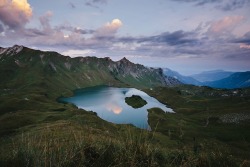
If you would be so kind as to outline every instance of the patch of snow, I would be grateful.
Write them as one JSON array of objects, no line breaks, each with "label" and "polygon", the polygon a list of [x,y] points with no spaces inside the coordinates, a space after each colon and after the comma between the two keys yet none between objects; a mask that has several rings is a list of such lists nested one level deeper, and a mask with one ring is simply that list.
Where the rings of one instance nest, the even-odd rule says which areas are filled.
[{"label": "patch of snow", "polygon": [[0,50],[0,54],[2,54],[8,50],[8,48],[1,48]]},{"label": "patch of snow", "polygon": [[15,62],[19,67],[23,67],[22,66],[19,60],[15,60]]},{"label": "patch of snow", "polygon": [[43,57],[46,55],[40,55],[40,57],[42,64],[45,64],[43,60]]},{"label": "patch of snow", "polygon": [[51,68],[52,67],[55,72],[57,71],[56,67],[51,61],[50,64]]},{"label": "patch of snow", "polygon": [[71,64],[67,62],[68,63],[64,63],[65,67],[69,70],[71,69]]},{"label": "patch of snow", "polygon": [[91,80],[91,77],[88,76],[88,74],[85,74],[86,77],[90,80]]},{"label": "patch of snow", "polygon": [[81,57],[80,62],[84,62],[84,58],[82,58]]},{"label": "patch of snow", "polygon": [[131,75],[136,79],[139,78],[137,74],[132,72],[131,71]]},{"label": "patch of snow", "polygon": [[16,46],[15,50],[16,48],[15,52],[16,54],[22,51],[23,47],[24,46]]},{"label": "patch of snow", "polygon": [[23,46],[14,45],[13,47],[7,48],[7,50],[6,54],[8,55],[12,55],[17,54],[23,50]]}]

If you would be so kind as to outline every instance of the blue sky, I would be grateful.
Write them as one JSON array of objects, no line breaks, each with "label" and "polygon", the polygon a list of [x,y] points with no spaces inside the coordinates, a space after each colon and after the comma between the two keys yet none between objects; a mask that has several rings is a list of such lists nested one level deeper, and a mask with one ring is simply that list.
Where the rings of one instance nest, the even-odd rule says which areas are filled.
[{"label": "blue sky", "polygon": [[206,70],[221,69],[235,71],[250,71],[250,0],[125,0],[45,0],[41,1],[33,0],[0,0],[0,47],[8,47],[16,44],[43,50],[51,50],[74,57],[79,56],[84,56],[111,57],[114,61],[126,57],[133,62],[142,64],[153,67],[167,67],[186,75],[200,72]]}]

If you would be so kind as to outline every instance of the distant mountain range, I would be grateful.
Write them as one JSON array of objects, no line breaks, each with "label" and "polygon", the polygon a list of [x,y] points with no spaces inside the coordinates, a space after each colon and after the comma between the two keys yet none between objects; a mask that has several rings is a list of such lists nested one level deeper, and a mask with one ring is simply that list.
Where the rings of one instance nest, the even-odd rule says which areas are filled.
[{"label": "distant mountain range", "polygon": [[246,71],[248,72],[238,72],[234,73],[226,78],[215,81],[209,82],[205,82],[204,85],[216,88],[225,88],[229,89],[236,88],[243,88],[250,87],[250,71]]},{"label": "distant mountain range", "polygon": [[200,82],[192,77],[188,76],[184,76],[175,71],[172,70],[168,68],[163,68],[163,71],[166,76],[169,76],[174,78],[185,84],[198,85],[202,85],[201,82]]},{"label": "distant mountain range", "polygon": [[226,78],[233,74],[235,72],[231,72],[222,70],[214,70],[210,71],[206,71],[198,74],[196,74],[189,76],[200,82],[204,82],[215,81]]},{"label": "distant mountain range", "polygon": [[189,76],[184,76],[175,71],[165,68],[163,69],[165,75],[170,76],[177,79],[183,83],[185,84],[189,84],[199,86],[207,86],[215,88],[228,88],[226,89],[241,88],[250,87],[250,72],[232,72],[220,70],[216,70],[203,72],[202,73]]}]

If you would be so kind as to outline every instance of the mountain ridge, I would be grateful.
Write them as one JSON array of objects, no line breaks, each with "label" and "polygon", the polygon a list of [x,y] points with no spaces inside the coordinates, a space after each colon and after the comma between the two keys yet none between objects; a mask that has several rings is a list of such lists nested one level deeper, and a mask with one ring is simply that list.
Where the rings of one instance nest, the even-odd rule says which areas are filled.
[{"label": "mountain ridge", "polygon": [[190,76],[186,76],[182,75],[179,73],[168,68],[163,68],[164,74],[166,75],[174,78],[185,84],[197,85],[198,86],[202,85],[202,83],[191,77]]},{"label": "mountain ridge", "polygon": [[235,72],[220,70],[214,70],[210,71],[204,71],[200,73],[191,75],[189,76],[200,82],[207,82],[214,81],[226,78],[233,74]]},{"label": "mountain ridge", "polygon": [[[135,64],[124,58],[116,62],[111,60],[110,58],[84,57],[80,57],[72,58],[68,56],[64,56],[56,52],[35,50],[22,46],[15,45],[13,47],[1,49],[0,60],[0,93],[7,95],[0,98],[12,97],[12,94],[23,96],[23,99],[15,99],[16,103],[20,103],[25,108],[25,98],[29,99],[40,106],[42,102],[35,101],[36,96],[34,92],[38,92],[39,96],[55,100],[60,96],[67,96],[72,95],[72,90],[99,85],[106,85],[122,87],[135,87],[140,89],[157,87],[158,86],[174,86],[181,83],[179,81],[173,78],[164,76],[161,69],[149,68],[139,64]],[[12,110],[10,104],[0,104],[0,108],[5,108],[5,110]]]},{"label": "mountain ridge", "polygon": [[223,79],[210,82],[205,82],[204,85],[216,88],[225,88],[229,89],[240,88],[245,88],[250,87],[250,71],[245,71],[247,72],[238,72],[234,73],[228,77],[224,78]]}]

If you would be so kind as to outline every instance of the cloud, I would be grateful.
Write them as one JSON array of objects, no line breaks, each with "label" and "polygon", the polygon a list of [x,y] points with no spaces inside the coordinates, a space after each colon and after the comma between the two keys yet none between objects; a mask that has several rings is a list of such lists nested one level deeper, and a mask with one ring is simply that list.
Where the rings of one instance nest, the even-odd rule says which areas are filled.
[{"label": "cloud", "polygon": [[119,115],[122,111],[123,110],[122,107],[121,107],[115,102],[111,102],[113,103],[109,103],[106,105],[106,109],[112,112],[117,115]]},{"label": "cloud", "polygon": [[69,6],[73,9],[77,8],[76,7],[74,3],[70,2],[69,1]]},{"label": "cloud", "polygon": [[144,39],[143,39],[139,42],[146,42],[148,41],[158,43],[167,43],[167,44],[172,46],[177,45],[192,45],[196,43],[197,41],[196,39],[192,37],[193,33],[189,32],[185,32],[180,30],[179,31],[171,32],[173,33],[167,32],[163,33],[159,35],[148,37]]},{"label": "cloud", "polygon": [[219,33],[232,30],[233,29],[241,23],[244,19],[244,17],[242,16],[227,16],[222,19],[211,23],[210,28],[208,30],[209,32],[214,33]]},{"label": "cloud", "polygon": [[250,49],[250,43],[249,45],[245,44],[240,44],[240,48],[245,49]]},{"label": "cloud", "polygon": [[85,0],[85,5],[96,8],[100,8],[98,6],[102,4],[107,4],[108,0]]},{"label": "cloud", "polygon": [[39,17],[39,20],[44,30],[49,31],[51,30],[50,22],[50,18],[53,16],[53,12],[49,11],[47,11],[43,16]]},{"label": "cloud", "polygon": [[107,23],[102,27],[96,30],[95,35],[94,33],[95,37],[103,38],[101,37],[111,37],[115,35],[119,29],[123,24],[121,20],[117,19],[113,19],[111,23],[109,22]]},{"label": "cloud", "polygon": [[218,7],[223,10],[225,11],[229,11],[239,9],[245,7],[243,6],[248,6],[250,5],[250,1],[248,0],[232,0],[228,1],[225,1],[219,6]]},{"label": "cloud", "polygon": [[86,56],[93,56],[96,52],[95,51],[90,49],[85,49],[87,50],[68,50],[61,53],[64,55],[66,55],[72,57],[78,57],[83,56],[81,57]]},{"label": "cloud", "polygon": [[147,43],[151,45],[166,44],[164,45],[175,46],[180,46],[187,45],[191,46],[199,44],[199,42],[197,38],[197,34],[193,32],[187,32],[180,30],[179,31],[171,32],[164,32],[158,35],[149,36],[141,37],[126,37],[116,38],[115,40],[116,42],[127,43]]},{"label": "cloud", "polygon": [[[171,32],[165,32],[158,34],[147,36],[121,36],[117,33],[123,25],[122,21],[118,19],[113,20],[96,29],[86,29],[79,27],[74,27],[69,24],[65,24],[53,27],[50,23],[53,13],[49,11],[39,18],[40,23],[40,27],[34,28],[24,28],[18,31],[5,30],[5,34],[1,38],[0,44],[6,46],[6,45],[15,43],[34,47],[35,46],[47,50],[55,50],[65,55],[69,55],[73,57],[84,56],[94,56],[101,57],[112,56],[113,59],[127,55],[134,56],[134,59],[144,59],[146,58],[151,61],[150,58],[163,59],[168,59],[197,61],[203,59],[216,59],[225,60],[223,59],[241,61],[250,59],[248,55],[250,55],[248,47],[250,44],[250,33],[246,33],[243,37],[237,38],[229,33],[224,33],[232,29],[244,19],[240,16],[229,16],[217,21],[210,23],[209,28],[210,33],[200,31],[199,28],[192,31],[186,31],[182,30]],[[226,37],[218,35],[213,35],[222,31]]]},{"label": "cloud", "polygon": [[248,0],[173,0],[171,1],[180,2],[189,3],[193,3],[197,6],[202,6],[208,4],[212,4],[216,5],[214,7],[221,10],[228,11],[239,9],[247,6],[250,6],[250,1]]},{"label": "cloud", "polygon": [[95,30],[89,29],[83,29],[79,27],[75,27],[68,25],[60,25],[62,26],[58,26],[54,29],[56,29],[60,31],[60,30],[64,30],[72,33],[83,34],[92,34],[96,31]]},{"label": "cloud", "polygon": [[28,0],[0,0],[0,20],[3,24],[7,26],[11,29],[17,29],[24,26],[27,22],[28,23],[32,15],[32,10],[30,4],[26,1]]},{"label": "cloud", "polygon": [[197,5],[205,5],[205,4],[218,2],[218,0],[171,0],[174,1],[179,2],[194,3]]},{"label": "cloud", "polygon": [[231,41],[234,43],[240,43],[244,45],[242,46],[250,45],[250,31],[246,33],[245,32],[244,36],[240,37]]},{"label": "cloud", "polygon": [[2,24],[0,24],[0,33],[4,32],[4,28]]},{"label": "cloud", "polygon": [[85,0],[87,5],[100,4],[106,4],[108,0]]}]

